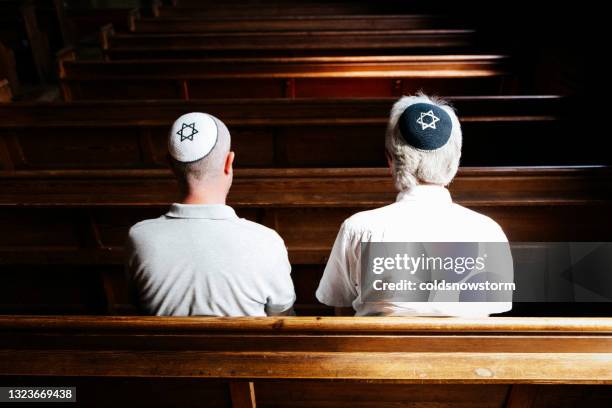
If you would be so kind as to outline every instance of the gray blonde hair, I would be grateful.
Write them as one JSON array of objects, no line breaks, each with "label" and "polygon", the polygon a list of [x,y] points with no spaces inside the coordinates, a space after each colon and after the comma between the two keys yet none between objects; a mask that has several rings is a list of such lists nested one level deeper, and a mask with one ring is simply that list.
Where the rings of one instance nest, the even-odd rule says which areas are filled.
[{"label": "gray blonde hair", "polygon": [[[392,170],[395,186],[401,192],[423,183],[434,184],[446,186],[450,183],[457,172],[461,155],[462,135],[459,121],[453,108],[444,100],[419,93],[415,96],[404,96],[395,103],[391,111],[386,133],[385,144],[386,150],[392,160]],[[452,122],[452,131],[448,142],[443,146],[435,150],[428,151],[418,149],[406,143],[400,132],[398,121],[405,109],[416,103],[427,103],[436,105],[448,113]]]}]

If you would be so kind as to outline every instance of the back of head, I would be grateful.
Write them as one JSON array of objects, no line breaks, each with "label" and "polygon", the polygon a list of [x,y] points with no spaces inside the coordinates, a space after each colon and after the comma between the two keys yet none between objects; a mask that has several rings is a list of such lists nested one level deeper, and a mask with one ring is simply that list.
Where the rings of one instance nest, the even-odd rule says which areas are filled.
[{"label": "back of head", "polygon": [[212,182],[223,175],[226,158],[231,146],[231,139],[229,131],[223,122],[208,113],[193,112],[181,116],[174,123],[171,128],[168,139],[168,150],[172,166],[180,182],[189,185],[198,184],[204,182]]},{"label": "back of head", "polygon": [[418,184],[433,184],[445,186],[451,182],[458,169],[462,143],[462,134],[459,121],[453,109],[447,103],[440,99],[420,94],[414,96],[403,97],[394,104],[391,112],[386,134],[386,150],[392,162],[392,170],[396,188],[401,191],[405,191]]}]

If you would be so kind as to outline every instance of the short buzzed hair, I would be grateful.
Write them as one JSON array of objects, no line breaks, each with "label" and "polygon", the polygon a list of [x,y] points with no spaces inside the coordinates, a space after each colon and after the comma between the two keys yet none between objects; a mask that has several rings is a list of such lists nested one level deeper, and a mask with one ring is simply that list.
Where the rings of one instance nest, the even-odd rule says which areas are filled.
[{"label": "short buzzed hair", "polygon": [[[392,108],[386,134],[385,144],[386,150],[393,162],[392,171],[396,188],[400,191],[408,190],[418,184],[434,184],[446,186],[451,182],[458,170],[462,143],[462,133],[458,119],[453,108],[446,102],[441,99],[420,93],[415,96],[405,96],[398,100]],[[400,117],[409,106],[419,103],[426,103],[436,105],[449,114],[452,122],[452,129],[449,139],[446,144],[435,150],[420,150],[408,144],[401,135],[399,123]]]},{"label": "short buzzed hair", "polygon": [[210,152],[204,157],[198,160],[191,162],[182,162],[170,157],[170,159],[176,175],[181,183],[188,184],[214,178],[222,173],[227,155],[231,147],[231,137],[229,131],[224,123],[216,117],[210,115],[214,121],[217,127],[217,139],[216,143]]}]

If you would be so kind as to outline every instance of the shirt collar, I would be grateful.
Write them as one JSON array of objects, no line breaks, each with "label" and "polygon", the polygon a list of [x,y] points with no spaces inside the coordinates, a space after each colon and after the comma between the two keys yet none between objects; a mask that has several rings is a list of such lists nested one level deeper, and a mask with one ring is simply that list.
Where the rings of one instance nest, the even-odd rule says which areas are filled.
[{"label": "shirt collar", "polygon": [[401,192],[397,195],[396,202],[414,201],[436,203],[452,203],[452,199],[449,191],[445,187],[438,185],[418,185]]},{"label": "shirt collar", "polygon": [[232,207],[222,204],[187,204],[173,203],[166,215],[167,217],[176,218],[203,219],[214,219],[216,220],[237,218],[237,215]]}]

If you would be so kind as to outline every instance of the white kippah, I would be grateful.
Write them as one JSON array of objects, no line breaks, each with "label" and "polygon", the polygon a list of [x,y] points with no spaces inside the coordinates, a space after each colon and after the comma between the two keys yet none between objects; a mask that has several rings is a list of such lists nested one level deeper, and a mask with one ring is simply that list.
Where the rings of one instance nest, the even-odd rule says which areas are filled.
[{"label": "white kippah", "polygon": [[210,153],[216,144],[218,136],[218,128],[216,123],[212,116],[204,113],[192,112],[181,116],[174,122],[170,131],[168,142],[168,150],[170,155],[179,162],[192,162],[203,158]]}]

